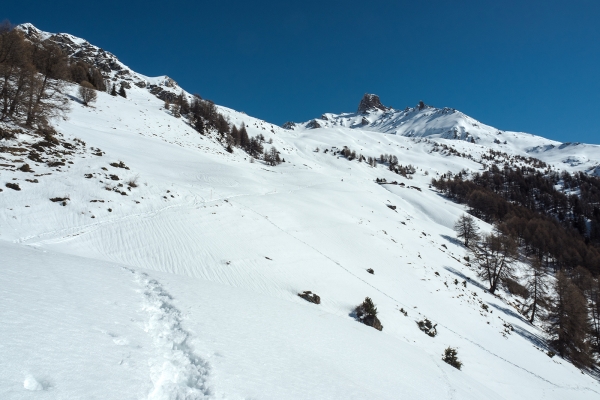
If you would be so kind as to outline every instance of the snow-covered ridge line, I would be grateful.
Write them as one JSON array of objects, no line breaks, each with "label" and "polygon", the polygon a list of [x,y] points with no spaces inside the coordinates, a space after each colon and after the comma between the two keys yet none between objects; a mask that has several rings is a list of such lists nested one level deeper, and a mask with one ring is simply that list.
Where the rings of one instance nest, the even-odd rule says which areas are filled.
[{"label": "snow-covered ridge line", "polygon": [[485,124],[453,108],[438,108],[427,105],[421,101],[418,105],[400,110],[382,105],[377,95],[365,94],[356,112],[338,114],[326,113],[315,119],[301,123],[287,123],[283,126],[288,130],[299,131],[310,129],[346,128],[404,136],[414,138],[426,138],[439,141],[451,141],[463,151],[469,153],[475,150],[470,144],[476,144],[493,150],[527,157],[532,156],[554,165],[560,169],[583,171],[592,174],[600,174],[600,146],[596,145],[576,143],[563,143],[527,133],[501,130]]}]

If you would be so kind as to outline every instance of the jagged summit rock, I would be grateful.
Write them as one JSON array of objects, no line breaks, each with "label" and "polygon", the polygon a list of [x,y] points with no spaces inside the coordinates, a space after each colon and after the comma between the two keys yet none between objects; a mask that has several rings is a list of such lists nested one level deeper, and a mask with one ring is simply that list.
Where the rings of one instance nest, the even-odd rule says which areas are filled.
[{"label": "jagged summit rock", "polygon": [[319,124],[315,119],[312,120],[305,126],[309,129],[314,129],[321,128],[321,124]]},{"label": "jagged summit rock", "polygon": [[375,109],[386,110],[387,108],[382,104],[378,95],[365,93],[359,104],[357,112],[360,113],[364,113],[370,110]]},{"label": "jagged summit rock", "polygon": [[289,121],[285,123],[282,126],[283,129],[290,130],[294,129],[296,127],[296,123],[292,122],[293,121]]}]

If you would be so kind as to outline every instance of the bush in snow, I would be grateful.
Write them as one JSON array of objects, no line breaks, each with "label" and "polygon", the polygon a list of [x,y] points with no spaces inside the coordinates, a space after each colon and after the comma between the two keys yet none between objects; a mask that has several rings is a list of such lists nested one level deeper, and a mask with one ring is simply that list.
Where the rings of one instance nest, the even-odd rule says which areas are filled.
[{"label": "bush in snow", "polygon": [[456,368],[460,370],[462,366],[462,363],[458,360],[457,355],[457,350],[453,348],[449,347],[445,349],[444,354],[442,358],[443,361]]},{"label": "bush in snow", "polygon": [[377,316],[378,311],[371,298],[366,297],[362,304],[361,304],[355,308],[355,313],[356,317],[359,321],[380,331],[384,328]]}]

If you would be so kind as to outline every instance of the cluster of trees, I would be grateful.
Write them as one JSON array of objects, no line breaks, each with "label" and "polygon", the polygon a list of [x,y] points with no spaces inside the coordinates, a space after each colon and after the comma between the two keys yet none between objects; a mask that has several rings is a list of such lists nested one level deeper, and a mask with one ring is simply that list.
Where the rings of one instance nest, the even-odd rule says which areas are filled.
[{"label": "cluster of trees", "polygon": [[526,157],[519,155],[510,155],[504,152],[499,151],[490,149],[486,153],[482,154],[481,159],[482,161],[485,160],[497,163],[499,161],[503,161],[512,165],[515,165],[520,162],[521,163],[526,164],[534,168],[543,169],[547,169],[548,165],[544,162],[536,158],[532,157]]},{"label": "cluster of trees", "polygon": [[[86,106],[96,99],[96,90],[109,91],[105,79],[100,70],[80,60],[69,60],[59,46],[50,39],[40,41],[25,39],[23,33],[12,28],[10,23],[3,23],[0,28],[0,119],[31,127],[46,125],[48,120],[67,111],[67,99],[61,95],[66,81],[80,84],[79,95]],[[125,88],[121,87],[119,94],[125,97]],[[113,85],[111,94],[116,95],[116,89]]]},{"label": "cluster of trees", "polygon": [[[553,172],[548,169],[543,173],[533,168],[497,168],[494,164],[489,170],[466,179],[466,174],[446,174],[431,184],[449,197],[469,206],[471,214],[495,225],[494,234],[481,237],[465,230],[464,223],[469,216],[460,219],[456,228],[470,250],[475,265],[493,293],[494,281],[511,283],[514,262],[519,258],[527,260],[524,288],[527,306],[524,310],[531,322],[545,310],[542,320],[547,323],[551,344],[557,353],[572,360],[577,365],[588,366],[593,363],[593,355],[600,356],[600,179],[581,173]],[[552,286],[548,277],[551,273],[555,277]]]},{"label": "cluster of trees", "polygon": [[[172,103],[165,101],[165,108],[171,110],[176,117],[185,116],[195,130],[204,135],[212,130],[218,132],[220,141],[226,148],[227,151],[231,153],[234,147],[242,149],[252,157],[258,159],[262,158],[266,163],[273,166],[285,161],[281,158],[278,150],[273,146],[267,151],[264,146],[266,142],[265,138],[262,134],[252,137],[249,136],[245,125],[242,123],[239,128],[229,122],[227,118],[218,112],[216,105],[210,100],[202,99],[200,95],[195,94],[190,102],[186,94],[181,92]],[[272,139],[268,141],[272,145]]]},{"label": "cluster of trees", "polygon": [[67,110],[67,102],[60,94],[64,85],[64,79],[70,77],[67,58],[57,45],[47,40],[39,43],[33,43],[25,39],[22,33],[11,28],[10,23],[5,23],[0,26],[0,121],[10,121],[32,127],[36,125],[45,125],[49,118],[61,114]]},{"label": "cluster of trees", "polygon": [[118,91],[117,92],[116,85],[117,87],[116,83],[112,85],[108,85],[110,86],[110,90],[109,91],[107,86],[107,89],[108,93],[112,96],[116,96],[118,95],[124,98],[127,98],[125,87],[121,84]]},{"label": "cluster of trees", "polygon": [[[592,275],[589,270],[579,266],[571,270],[560,270],[555,275],[554,285],[550,285],[549,275],[552,271],[535,254],[523,257],[527,251],[513,234],[503,231],[497,223],[493,233],[481,235],[473,217],[469,215],[463,215],[456,221],[455,230],[469,251],[469,260],[475,267],[479,276],[487,283],[490,293],[494,294],[502,283],[509,288],[513,285],[520,286],[524,293],[519,293],[527,301],[523,311],[532,324],[537,318],[546,323],[550,345],[563,357],[567,358],[580,367],[591,367],[594,363],[594,354],[600,357],[600,279]],[[523,275],[524,287],[515,281],[515,267],[518,260],[525,261],[526,270]],[[545,315],[539,312],[545,309]]]},{"label": "cluster of trees", "polygon": [[68,64],[68,74],[63,78],[75,83],[82,84],[82,82],[87,82],[95,89],[101,91],[106,91],[107,87],[104,76],[102,74],[98,69],[80,60]]},{"label": "cluster of trees", "polygon": [[387,164],[390,171],[403,176],[407,178],[416,172],[415,167],[410,164],[406,166],[400,165],[397,156],[389,154],[381,154],[379,158],[370,156],[366,157],[361,154],[358,154],[353,150],[344,145],[343,149],[333,152],[334,155],[342,155],[350,161],[357,159],[360,162],[365,162],[372,167],[377,167],[378,163],[383,164]]},{"label": "cluster of trees", "polygon": [[[446,174],[439,179],[432,180],[432,185],[454,200],[469,206],[471,214],[488,222],[496,224],[499,231],[514,237],[527,256],[535,256],[547,267],[552,267],[556,271],[563,269],[572,270],[579,266],[586,268],[595,276],[600,273],[600,183],[600,179],[583,174],[553,173],[544,175],[531,168],[499,169],[493,165],[490,170],[480,174],[475,174],[469,181],[462,172],[456,175]],[[565,193],[555,188],[557,183],[562,183]]]}]

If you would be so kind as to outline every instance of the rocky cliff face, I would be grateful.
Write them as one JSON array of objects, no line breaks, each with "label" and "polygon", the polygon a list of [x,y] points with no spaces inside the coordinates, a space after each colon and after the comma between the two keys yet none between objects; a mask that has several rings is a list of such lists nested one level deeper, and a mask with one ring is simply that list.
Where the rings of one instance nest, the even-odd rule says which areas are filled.
[{"label": "rocky cliff face", "polygon": [[364,94],[364,95],[359,104],[358,108],[357,113],[364,113],[368,111],[373,109],[377,109],[385,111],[387,108],[382,104],[378,95],[372,94]]}]

